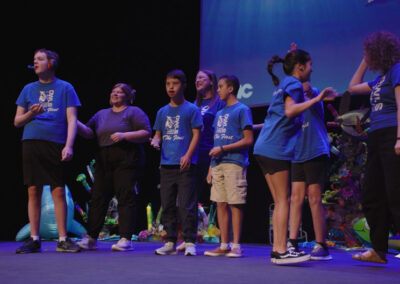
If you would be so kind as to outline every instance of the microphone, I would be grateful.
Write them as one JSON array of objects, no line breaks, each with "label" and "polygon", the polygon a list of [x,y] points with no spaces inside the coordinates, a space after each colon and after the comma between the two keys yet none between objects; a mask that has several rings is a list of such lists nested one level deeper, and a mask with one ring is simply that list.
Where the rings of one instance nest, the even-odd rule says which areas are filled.
[{"label": "microphone", "polygon": [[27,68],[30,69],[34,69],[34,66],[32,65],[27,65]]}]

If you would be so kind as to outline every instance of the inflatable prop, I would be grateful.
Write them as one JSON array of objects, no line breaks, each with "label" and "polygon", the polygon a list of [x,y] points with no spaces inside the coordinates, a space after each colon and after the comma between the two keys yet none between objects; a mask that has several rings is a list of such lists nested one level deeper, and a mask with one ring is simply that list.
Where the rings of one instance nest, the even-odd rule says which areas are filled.
[{"label": "inflatable prop", "polygon": [[[40,225],[39,234],[42,239],[54,239],[58,238],[58,233],[54,209],[54,204],[52,196],[50,190],[50,186],[44,186],[43,189],[41,204],[41,210]],[[72,198],[71,194],[67,186],[65,186],[66,199],[67,203],[67,232],[80,236],[86,233],[86,230],[80,223],[73,219],[74,217],[74,202]],[[16,237],[16,241],[22,241],[30,236],[30,224],[28,223],[17,233]]]}]

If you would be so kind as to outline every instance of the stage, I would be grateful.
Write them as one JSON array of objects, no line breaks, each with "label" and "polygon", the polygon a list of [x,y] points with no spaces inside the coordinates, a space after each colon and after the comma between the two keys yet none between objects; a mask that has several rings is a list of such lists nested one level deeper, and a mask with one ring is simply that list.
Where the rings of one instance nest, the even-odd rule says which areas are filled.
[{"label": "stage", "polygon": [[383,265],[359,262],[351,259],[352,252],[336,249],[330,249],[334,260],[328,261],[309,261],[299,265],[279,266],[271,264],[269,258],[271,246],[243,244],[244,257],[236,259],[224,257],[208,257],[203,255],[204,251],[216,247],[212,244],[198,244],[197,249],[198,256],[186,257],[182,254],[170,256],[159,256],[154,254],[154,250],[159,247],[162,243],[148,242],[134,242],[134,250],[129,252],[112,252],[110,248],[113,242],[98,242],[99,250],[95,251],[86,251],[79,253],[56,253],[56,242],[50,241],[43,241],[41,253],[19,255],[15,254],[15,250],[20,244],[16,242],[0,242],[0,283],[7,283],[342,283],[400,283],[400,260],[393,254],[388,254],[388,265]]}]

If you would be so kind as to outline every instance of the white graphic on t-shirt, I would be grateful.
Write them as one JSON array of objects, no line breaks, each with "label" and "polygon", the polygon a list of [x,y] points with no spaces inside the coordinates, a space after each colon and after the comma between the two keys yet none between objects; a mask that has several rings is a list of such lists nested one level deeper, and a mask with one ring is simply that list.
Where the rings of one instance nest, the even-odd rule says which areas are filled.
[{"label": "white graphic on t-shirt", "polygon": [[53,108],[54,92],[54,90],[49,90],[47,91],[40,91],[39,100],[39,102],[43,107],[45,111],[45,112],[49,112],[53,111],[53,112],[58,110],[58,108]]},{"label": "white graphic on t-shirt", "polygon": [[381,87],[385,80],[386,76],[384,74],[381,79],[373,88],[371,93],[370,100],[372,108],[372,111],[379,111],[383,109],[383,102],[379,102],[381,101],[380,91],[381,93]]},{"label": "white graphic on t-shirt", "polygon": [[228,124],[229,114],[224,114],[226,115],[222,115],[218,116],[217,125],[214,138],[217,139],[229,139],[229,140],[233,139],[233,136],[230,136],[226,135],[226,128]]},{"label": "white graphic on t-shirt", "polygon": [[202,117],[210,108],[209,105],[204,105],[206,106],[201,107],[201,113]]},{"label": "white graphic on t-shirt", "polygon": [[165,135],[163,135],[163,139],[166,140],[182,140],[185,138],[182,136],[178,136],[179,131],[180,115],[178,115],[174,117],[170,116],[167,116],[165,127],[166,128]]}]

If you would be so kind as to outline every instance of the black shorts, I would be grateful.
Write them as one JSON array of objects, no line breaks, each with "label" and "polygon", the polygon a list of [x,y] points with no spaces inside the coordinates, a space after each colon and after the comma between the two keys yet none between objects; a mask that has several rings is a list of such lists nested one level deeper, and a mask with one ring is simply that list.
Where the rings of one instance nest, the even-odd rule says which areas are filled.
[{"label": "black shorts", "polygon": [[302,163],[292,163],[291,178],[292,182],[306,182],[307,185],[312,184],[319,184],[323,186],[326,180],[327,173],[327,169],[328,155],[321,155]]},{"label": "black shorts", "polygon": [[61,161],[64,144],[61,144],[43,140],[24,140],[22,144],[23,175],[24,185],[29,186],[38,186],[49,185],[53,187],[65,186],[65,162]]},{"label": "black shorts", "polygon": [[290,171],[290,164],[291,164],[290,160],[279,160],[266,157],[265,156],[255,155],[255,157],[261,169],[264,176],[267,174],[274,174],[274,173],[287,170]]}]

